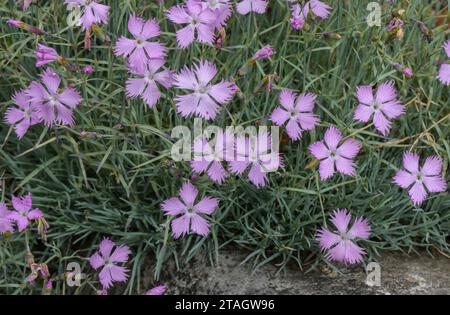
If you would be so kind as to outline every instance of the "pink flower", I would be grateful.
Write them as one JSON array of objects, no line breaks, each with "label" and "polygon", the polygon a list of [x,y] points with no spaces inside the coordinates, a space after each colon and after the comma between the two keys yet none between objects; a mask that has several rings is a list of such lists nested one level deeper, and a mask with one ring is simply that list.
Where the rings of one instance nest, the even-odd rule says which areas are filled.
[{"label": "pink flower", "polygon": [[36,65],[36,67],[40,67],[58,60],[60,57],[56,51],[55,49],[40,44],[39,43],[38,48],[35,52],[35,56],[37,60]]},{"label": "pink flower", "polygon": [[13,26],[17,28],[23,28],[22,25],[25,24],[21,21],[13,19],[9,19],[7,22],[7,24]]},{"label": "pink flower", "polygon": [[45,286],[44,286],[46,290],[52,290],[53,288],[53,282],[50,278],[45,284]]},{"label": "pink flower", "polygon": [[405,67],[403,70],[403,72],[407,78],[409,78],[413,77],[414,73],[412,69],[410,68]]},{"label": "pink flower", "polygon": [[102,240],[99,246],[99,251],[93,254],[90,258],[90,265],[96,270],[102,267],[102,269],[99,274],[99,278],[104,290],[108,289],[112,286],[113,282],[126,282],[129,275],[125,274],[129,271],[124,267],[120,266],[116,263],[125,263],[128,261],[130,252],[129,247],[125,245],[118,246],[108,238]]},{"label": "pink flower", "polygon": [[224,161],[229,157],[233,155],[234,135],[229,132],[224,133],[220,131],[215,138],[215,145],[212,147],[206,139],[199,139],[195,141],[193,147],[194,155],[194,159],[191,163],[191,167],[196,174],[206,173],[215,182],[221,185],[228,175],[228,173],[222,163]]},{"label": "pink flower", "polygon": [[136,68],[145,69],[146,64],[148,63],[150,59],[164,59],[166,54],[166,49],[164,45],[158,42],[150,42],[149,39],[160,36],[160,28],[158,22],[154,19],[146,21],[134,15],[131,15],[128,24],[128,28],[130,32],[134,37],[134,39],[129,39],[123,36],[118,41],[115,48],[115,55],[120,56],[129,57],[130,66]]},{"label": "pink flower", "polygon": [[254,12],[260,14],[264,14],[266,11],[268,3],[268,1],[264,0],[244,0],[236,4],[236,9],[238,13],[242,15],[246,15],[250,13],[250,12]]},{"label": "pink flower", "polygon": [[140,76],[137,78],[129,78],[126,83],[126,93],[128,97],[133,98],[140,96],[143,101],[145,101],[150,108],[155,107],[161,96],[157,83],[166,88],[170,88],[173,84],[173,75],[171,71],[166,69],[161,71],[157,71],[164,65],[164,59],[151,59],[145,67],[146,68],[130,68],[131,73]]},{"label": "pink flower", "polygon": [[366,251],[356,244],[356,239],[369,239],[371,232],[371,228],[367,220],[361,217],[356,219],[352,227],[348,229],[350,222],[352,218],[350,214],[346,209],[334,211],[331,221],[338,231],[334,233],[324,228],[318,231],[317,241],[320,243],[321,250],[327,252],[327,259],[348,264],[362,263],[365,252]]},{"label": "pink flower", "polygon": [[401,72],[408,78],[409,78],[413,77],[414,73],[412,69],[408,67],[404,66],[401,64],[397,63],[393,63],[394,68]]},{"label": "pink flower", "polygon": [[254,61],[266,59],[270,58],[274,55],[274,51],[271,45],[266,45],[255,53],[252,58]]},{"label": "pink flower", "polygon": [[359,152],[362,146],[357,140],[351,139],[346,140],[340,146],[339,144],[343,137],[340,131],[336,127],[332,126],[327,130],[323,141],[316,142],[310,145],[309,150],[312,155],[317,159],[320,160],[320,165],[319,170],[322,181],[324,181],[332,177],[336,171],[345,175],[352,176],[356,176],[355,164],[354,159]]},{"label": "pink flower", "polygon": [[97,25],[107,23],[108,17],[110,7],[106,5],[103,5],[91,0],[66,0],[65,3],[68,4],[73,4],[78,5],[83,7],[81,19],[83,30],[87,30],[91,28],[95,24]]},{"label": "pink flower", "polygon": [[214,23],[215,28],[219,28],[225,26],[227,21],[231,15],[232,13],[232,7],[230,3],[230,0],[203,0],[202,5],[204,9],[209,9],[214,13],[216,17]]},{"label": "pink flower", "polygon": [[235,148],[235,154],[234,159],[229,161],[230,171],[235,174],[240,175],[242,174],[250,167],[248,174],[249,180],[258,188],[266,186],[268,179],[268,173],[275,172],[283,164],[277,148],[272,148],[272,141],[270,133],[266,132],[261,132],[257,135],[245,136],[237,136]]},{"label": "pink flower", "polygon": [[305,21],[303,18],[303,17],[297,15],[293,15],[290,20],[291,26],[292,24],[293,29],[297,30],[301,30],[304,27]]},{"label": "pink flower", "polygon": [[7,24],[13,26],[17,28],[22,29],[34,34],[41,35],[48,35],[48,33],[38,28],[31,25],[25,23],[21,21],[12,19],[7,20]]},{"label": "pink flower", "polygon": [[13,223],[11,218],[12,212],[8,210],[6,204],[2,202],[1,204],[0,202],[0,234],[4,234],[7,232],[13,233],[13,227],[12,223]]},{"label": "pink flower", "polygon": [[9,216],[9,220],[10,219],[16,222],[19,232],[23,231],[27,228],[31,221],[36,221],[44,217],[40,209],[36,208],[32,209],[32,194],[28,194],[23,197],[18,197],[12,196],[12,203],[14,210]]},{"label": "pink flower", "polygon": [[31,99],[33,109],[37,111],[39,118],[48,126],[52,126],[53,124],[74,125],[73,113],[73,109],[77,107],[82,100],[80,95],[73,87],[68,87],[61,91],[59,89],[61,81],[60,77],[52,69],[47,69],[41,76],[43,84],[36,82],[32,82],[29,88],[26,92]]},{"label": "pink flower", "polygon": [[[294,4],[291,9],[292,13],[291,23],[294,29],[298,30],[303,28],[307,18],[310,13],[313,15],[322,19],[325,19],[329,17],[331,8],[330,6],[318,0],[310,0],[303,6],[299,4]],[[291,1],[289,2],[293,2],[296,0]]]},{"label": "pink flower", "polygon": [[189,24],[176,32],[178,46],[181,48],[186,48],[193,42],[197,33],[197,41],[201,43],[213,44],[214,36],[214,29],[217,22],[218,22],[216,14],[210,9],[206,7],[203,7],[201,2],[197,0],[187,0],[185,6],[173,6],[167,13],[167,18],[175,24]]},{"label": "pink flower", "polygon": [[276,125],[281,126],[285,124],[287,120],[287,132],[290,138],[295,141],[301,138],[303,132],[306,131],[313,130],[318,123],[319,125],[320,119],[313,113],[316,97],[317,96],[311,93],[304,93],[299,96],[288,89],[283,89],[280,95],[280,101],[281,107],[277,107],[272,114],[271,119]]},{"label": "pink flower", "polygon": [[31,98],[24,92],[22,91],[15,94],[13,98],[13,102],[18,106],[16,107],[9,107],[5,114],[5,120],[7,124],[13,125],[16,133],[19,139],[22,139],[28,130],[30,126],[37,125],[40,121],[38,114],[31,104]]},{"label": "pink flower", "polygon": [[403,165],[404,169],[398,171],[392,181],[403,189],[409,189],[409,195],[415,206],[422,204],[427,197],[428,193],[437,193],[446,191],[447,187],[447,183],[441,173],[442,169],[442,159],[437,156],[431,156],[426,159],[422,168],[419,168],[419,162],[420,158],[417,154],[410,152],[405,152],[403,159]]},{"label": "pink flower", "polygon": [[207,197],[202,198],[197,204],[195,204],[198,194],[198,190],[190,183],[184,183],[180,191],[181,201],[179,197],[171,198],[163,202],[162,209],[166,215],[175,216],[180,216],[172,221],[172,235],[177,239],[181,236],[188,234],[190,231],[206,238],[210,231],[209,222],[201,215],[210,215],[214,213],[218,206],[219,200],[215,198]]},{"label": "pink flower", "polygon": [[371,86],[360,86],[357,90],[357,95],[359,103],[354,115],[354,119],[366,123],[373,117],[375,128],[386,137],[388,135],[392,124],[391,120],[399,117],[404,114],[406,110],[404,105],[397,100],[397,93],[394,87],[394,83],[391,81],[382,84],[378,89],[374,97],[373,91]]},{"label": "pink flower", "polygon": [[146,294],[147,295],[164,295],[165,291],[166,293],[167,287],[165,285],[162,285],[158,286],[149,290]]},{"label": "pink flower", "polygon": [[[442,64],[439,71],[438,78],[443,84],[448,85],[450,86],[450,64]],[[449,42],[448,40],[444,46],[444,49],[449,59],[450,57],[450,39]]]},{"label": "pink flower", "polygon": [[86,74],[92,74],[94,72],[94,68],[91,66],[87,66],[83,68],[83,73]]},{"label": "pink flower", "polygon": [[183,95],[177,95],[175,99],[177,110],[183,117],[187,117],[193,115],[209,120],[214,119],[217,115],[221,106],[229,102],[235,93],[235,87],[233,83],[226,81],[222,81],[217,84],[209,84],[217,74],[217,69],[215,65],[208,61],[201,61],[191,69],[186,67],[181,70],[179,74],[174,75],[174,84],[177,88],[190,90],[194,93]]}]

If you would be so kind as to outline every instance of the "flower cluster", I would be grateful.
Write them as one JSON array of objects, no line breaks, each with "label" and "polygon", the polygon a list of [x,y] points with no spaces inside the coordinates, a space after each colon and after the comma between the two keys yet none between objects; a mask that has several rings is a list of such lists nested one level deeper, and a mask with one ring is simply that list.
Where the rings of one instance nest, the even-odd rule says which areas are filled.
[{"label": "flower cluster", "polygon": [[[239,89],[233,78],[226,78],[214,63],[204,57],[175,71],[165,66],[172,48],[160,41],[161,33],[159,21],[152,18],[146,20],[133,13],[128,17],[128,35],[122,34],[114,45],[113,53],[124,60],[129,75],[123,87],[128,99],[140,99],[150,108],[154,108],[161,100],[170,96],[163,90],[176,89],[173,99],[177,114],[186,119],[193,116],[209,121],[215,120],[226,105],[232,102]],[[315,131],[321,126],[328,127],[318,140],[308,145],[308,151],[314,158],[313,165],[319,165],[315,175],[322,181],[330,180],[334,175],[358,177],[357,157],[366,143],[357,132],[349,135],[344,127],[338,128],[324,121],[316,107],[320,107],[320,93],[304,92],[300,94],[282,86],[278,105],[267,118],[275,125],[284,128],[291,141],[306,141],[304,135],[316,138]],[[39,43],[34,54],[37,68],[46,67],[39,79],[31,82],[28,87],[15,93],[12,99],[14,104],[7,109],[4,119],[15,131],[19,139],[23,138],[31,126],[41,124],[51,128],[56,125],[75,126],[74,110],[82,103],[82,98],[75,86],[68,84],[51,66],[63,65],[70,70],[69,62],[53,48]],[[277,170],[289,161],[284,160],[279,152],[273,150],[272,133],[266,132],[254,136],[225,131],[217,133],[214,146],[205,138],[196,138],[193,147],[195,158],[189,163],[194,174],[205,174],[216,184],[222,184],[231,175],[246,177],[258,189],[269,184],[268,174]],[[234,9],[231,0],[187,0],[168,9],[165,14],[176,34],[177,49],[184,50],[199,44],[221,48],[225,37],[224,32],[235,8],[239,15],[264,14],[269,6],[268,0],[242,0],[237,2]],[[218,198],[203,195],[190,181],[184,180],[178,195],[163,201],[160,206],[163,213],[170,218],[173,238],[178,239],[191,233],[205,238],[211,233],[214,214],[219,211],[221,202]],[[356,87],[356,104],[352,119],[366,128],[374,127],[382,139],[398,127],[396,121],[406,114],[407,108],[401,100],[394,81],[385,81],[376,86],[362,85]],[[316,239],[327,259],[348,264],[362,263],[366,250],[359,244],[371,237],[372,229],[367,219],[360,217],[354,219],[347,209],[337,209],[330,217],[335,229],[322,228],[318,230]],[[403,158],[403,168],[398,171],[391,181],[407,191],[414,206],[420,206],[431,193],[447,191],[447,182],[442,174],[443,160],[438,156],[427,157],[421,168],[419,154],[406,151]],[[107,294],[114,284],[127,282],[130,270],[126,267],[132,253],[128,245],[118,245],[108,238],[101,240],[98,250],[88,258],[92,268],[99,271],[98,278],[102,287],[97,294]],[[37,223],[39,232],[43,237],[49,227],[40,209],[32,208],[32,198],[30,193],[23,197],[12,197],[12,212],[5,203],[0,203],[0,234],[26,231],[32,223]],[[332,13],[330,5],[318,0],[288,0],[291,14],[290,23],[295,30],[307,29],[311,21],[327,19]],[[86,34],[86,47],[90,47],[90,32],[98,32],[98,27],[107,23],[111,7],[92,0],[65,0],[65,5],[81,8],[79,25]],[[273,57],[276,53],[271,45],[263,45],[236,74],[247,74],[251,65]],[[30,264],[32,272],[28,279],[31,284],[38,278],[44,279],[47,288],[53,287],[47,265],[34,262]],[[385,29],[392,36],[403,37],[405,21],[395,16]],[[47,36],[47,32],[18,20],[10,19],[7,24],[39,36]],[[440,82],[450,86],[450,64],[442,63],[437,76]],[[414,77],[412,69],[396,63],[390,63],[408,78]],[[167,286],[161,285],[147,291],[146,295],[160,295],[165,293]],[[93,74],[93,66],[87,66],[75,73]],[[270,92],[273,87],[273,75],[266,75]],[[450,59],[450,40],[443,45],[446,54]],[[324,37],[340,39],[340,34],[327,32]],[[28,0],[18,2],[25,9],[33,2]]]},{"label": "flower cluster", "polygon": [[11,203],[14,211],[10,211],[5,203],[0,203],[0,234],[10,233],[14,233],[14,224],[16,227],[18,232],[24,232],[33,222],[37,223],[39,232],[43,238],[49,227],[48,223],[46,221],[42,212],[38,207],[33,209],[32,202],[32,194],[28,194],[22,197],[12,196]]},{"label": "flower cluster", "polygon": [[73,126],[75,124],[73,116],[73,110],[81,103],[81,97],[77,90],[70,86],[61,90],[61,77],[49,67],[41,76],[41,80],[32,82],[28,88],[18,93],[12,98],[16,106],[11,107],[6,111],[5,119],[7,123],[14,126],[17,136],[21,139],[30,127],[39,123],[42,123],[50,127],[56,124]]}]

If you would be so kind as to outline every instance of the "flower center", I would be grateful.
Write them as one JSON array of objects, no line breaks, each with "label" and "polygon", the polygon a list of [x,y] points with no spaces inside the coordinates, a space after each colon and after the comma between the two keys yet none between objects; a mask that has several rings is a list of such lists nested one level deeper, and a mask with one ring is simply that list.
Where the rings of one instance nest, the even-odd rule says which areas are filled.
[{"label": "flower center", "polygon": [[113,264],[110,259],[111,258],[109,258],[105,260],[105,266],[109,267],[112,266],[113,266]]},{"label": "flower center", "polygon": [[140,39],[138,39],[137,38],[136,43],[138,47],[143,47],[144,43],[145,43],[144,40]]},{"label": "flower center", "polygon": [[334,159],[338,157],[338,154],[336,150],[331,150],[330,153],[330,157]]},{"label": "flower center", "polygon": [[55,95],[51,95],[49,98],[49,103],[54,106],[55,104],[56,106],[57,100],[57,96]]},{"label": "flower center", "polygon": [[416,174],[416,180],[420,182],[424,181],[423,180],[423,176],[420,172]]},{"label": "flower center", "polygon": [[209,0],[208,3],[209,1],[209,5],[211,9],[215,9],[219,7],[220,4],[218,0]]},{"label": "flower center", "polygon": [[31,109],[26,109],[24,112],[24,117],[28,119],[29,118],[31,118],[31,113],[32,113]]},{"label": "flower center", "polygon": [[350,238],[347,233],[341,233],[341,235],[340,235],[342,240],[345,241],[351,240],[350,239]]},{"label": "flower center", "polygon": [[380,111],[381,109],[381,104],[377,102],[375,102],[372,106],[373,110],[376,112]]},{"label": "flower center", "polygon": [[152,73],[148,73],[146,76],[146,80],[149,81],[153,81],[154,79],[154,75]]},{"label": "flower center", "polygon": [[206,94],[209,90],[209,87],[207,86],[200,86],[198,89],[198,93],[202,94]]}]

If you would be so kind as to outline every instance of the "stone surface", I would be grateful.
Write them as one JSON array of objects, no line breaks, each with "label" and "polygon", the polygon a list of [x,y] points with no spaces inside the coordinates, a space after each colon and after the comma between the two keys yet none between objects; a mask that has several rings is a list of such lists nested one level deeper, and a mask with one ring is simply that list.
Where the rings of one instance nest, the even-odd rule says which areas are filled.
[{"label": "stone surface", "polygon": [[307,294],[333,294],[337,295],[350,294],[376,294],[380,295],[401,294],[450,294],[450,259],[442,256],[433,258],[426,256],[409,256],[397,254],[390,254],[380,257],[379,261],[381,269],[381,286],[375,286],[371,287],[366,284],[367,277],[364,267],[360,266],[348,268],[342,267],[337,271],[330,268],[326,265],[319,266],[316,271],[305,274],[301,270],[290,267],[279,273],[276,267],[269,264],[252,273],[249,265],[241,264],[245,257],[241,252],[230,251],[221,253],[219,266],[211,266],[206,260],[198,259],[192,262],[183,270],[175,273],[175,278],[169,280],[170,294],[215,294],[219,295],[248,294],[252,295],[281,294]]}]

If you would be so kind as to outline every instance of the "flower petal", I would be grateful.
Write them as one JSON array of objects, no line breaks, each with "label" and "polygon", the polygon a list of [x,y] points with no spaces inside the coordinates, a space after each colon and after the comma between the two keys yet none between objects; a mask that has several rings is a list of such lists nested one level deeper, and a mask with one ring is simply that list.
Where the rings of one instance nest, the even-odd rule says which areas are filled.
[{"label": "flower petal", "polygon": [[209,234],[210,230],[208,221],[199,215],[194,214],[191,218],[191,230],[195,233],[202,236],[206,237]]},{"label": "flower petal", "polygon": [[339,147],[337,151],[339,155],[346,158],[351,159],[355,158],[361,149],[362,147],[361,143],[359,141],[352,139],[348,139]]},{"label": "flower petal", "polygon": [[324,139],[327,146],[330,150],[334,150],[338,148],[337,147],[342,138],[342,134],[336,127],[332,126],[331,127],[327,129]]},{"label": "flower petal", "polygon": [[101,253],[103,258],[105,259],[109,258],[112,250],[115,245],[115,243],[110,240],[111,239],[106,238],[104,239],[103,239],[99,246],[100,252]]},{"label": "flower petal", "polygon": [[386,118],[382,112],[376,112],[374,115],[374,123],[375,127],[382,135],[387,136],[389,133],[392,123],[387,119]]},{"label": "flower petal", "polygon": [[348,232],[348,236],[353,239],[357,238],[364,239],[368,239],[371,233],[371,228],[367,220],[361,217],[362,218],[357,218],[352,227]]},{"label": "flower petal", "polygon": [[309,148],[310,153],[317,159],[320,160],[327,158],[329,154],[328,155],[329,151],[328,149],[325,145],[323,141],[319,141],[310,145]]},{"label": "flower petal", "polygon": [[195,200],[198,194],[198,190],[189,182],[183,184],[181,189],[180,191],[180,195],[182,199],[187,206],[193,206]]},{"label": "flower petal", "polygon": [[394,178],[393,177],[393,182],[399,186],[404,189],[406,189],[412,185],[415,181],[415,177],[411,174],[404,170],[399,170],[396,174]]},{"label": "flower petal", "polygon": [[196,205],[195,205],[194,209],[199,212],[202,213],[210,215],[217,209],[219,202],[219,200],[217,198],[205,197]]},{"label": "flower petal", "polygon": [[334,175],[335,171],[335,162],[333,159],[329,158],[325,159],[320,162],[319,171],[322,182],[330,178]]},{"label": "flower petal", "polygon": [[403,160],[403,164],[406,170],[407,170],[411,173],[417,173],[419,170],[419,160],[420,158],[418,154],[411,152],[405,152],[404,155]]},{"label": "flower petal", "polygon": [[440,175],[442,170],[442,159],[438,156],[431,156],[426,159],[426,160],[421,170],[423,174],[427,175],[428,176]]},{"label": "flower petal", "polygon": [[162,206],[161,206],[166,215],[176,216],[177,215],[185,212],[186,210],[186,206],[180,201],[178,197],[173,197],[163,202]]},{"label": "flower petal", "polygon": [[331,217],[331,222],[335,225],[339,232],[343,234],[347,233],[349,224],[351,219],[351,216],[347,209],[338,209],[334,211],[332,216]]},{"label": "flower petal", "polygon": [[356,171],[355,167],[356,167],[355,163],[353,160],[347,159],[343,157],[338,157],[336,160],[336,165],[337,171],[345,175],[350,176],[354,176],[356,175]]},{"label": "flower petal", "polygon": [[337,234],[333,233],[326,229],[322,229],[318,231],[317,241],[319,241],[320,247],[322,251],[328,250],[341,241],[341,237]]},{"label": "flower petal", "polygon": [[423,180],[425,185],[429,192],[434,193],[442,192],[446,191],[447,187],[447,184],[443,177],[439,176],[424,176]]},{"label": "flower petal", "polygon": [[382,104],[395,100],[397,96],[397,93],[394,86],[394,82],[392,81],[382,83],[379,87],[376,94],[376,101],[381,104]]},{"label": "flower petal", "polygon": [[279,100],[281,105],[289,112],[294,110],[295,102],[296,98],[296,94],[291,91],[292,90],[287,89],[283,89],[281,93],[280,94]]},{"label": "flower petal", "polygon": [[417,206],[423,203],[427,196],[428,195],[425,189],[423,184],[419,182],[416,182],[411,188],[409,191],[409,195],[411,198],[413,202],[413,204]]},{"label": "flower petal", "polygon": [[97,269],[104,265],[104,259],[100,256],[98,252],[97,252],[91,256],[89,261],[92,268]]},{"label": "flower petal", "polygon": [[273,112],[270,119],[277,125],[280,126],[282,125],[289,119],[290,115],[287,111],[283,110],[281,107],[277,107]]},{"label": "flower petal", "polygon": [[190,225],[191,220],[189,216],[185,215],[182,216],[172,221],[172,233],[175,239],[177,239],[181,236],[185,235],[189,233]]},{"label": "flower petal", "polygon": [[111,256],[110,259],[111,262],[118,262],[123,263],[127,262],[130,254],[130,250],[128,246],[124,245],[120,246],[117,246]]}]

